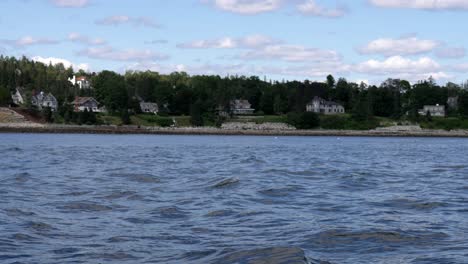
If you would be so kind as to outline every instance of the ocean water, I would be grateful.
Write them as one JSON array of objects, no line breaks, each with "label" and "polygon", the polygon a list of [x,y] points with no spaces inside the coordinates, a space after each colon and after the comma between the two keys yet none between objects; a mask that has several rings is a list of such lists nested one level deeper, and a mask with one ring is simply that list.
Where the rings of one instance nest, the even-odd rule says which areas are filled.
[{"label": "ocean water", "polygon": [[468,263],[468,140],[444,138],[375,138],[207,136],[98,135],[5,134],[0,134],[0,263],[223,263],[223,256],[231,252],[271,247],[293,247],[302,249],[308,258],[336,263]]}]

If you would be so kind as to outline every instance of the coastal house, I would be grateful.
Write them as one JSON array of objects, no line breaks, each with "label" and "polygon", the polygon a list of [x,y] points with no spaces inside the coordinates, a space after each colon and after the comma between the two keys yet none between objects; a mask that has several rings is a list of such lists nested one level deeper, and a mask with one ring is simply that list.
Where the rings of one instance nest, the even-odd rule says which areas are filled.
[{"label": "coastal house", "polygon": [[423,109],[418,110],[419,115],[427,115],[428,112],[431,116],[441,117],[445,117],[446,114],[445,107],[446,106],[442,105],[436,104],[438,105],[425,105],[423,108]]},{"label": "coastal house", "polygon": [[230,110],[232,114],[237,115],[251,115],[254,113],[255,109],[252,108],[250,102],[247,100],[232,100],[230,103]]},{"label": "coastal house", "polygon": [[58,107],[58,102],[56,98],[50,93],[46,94],[43,91],[39,93],[32,96],[31,101],[32,105],[36,107],[40,110],[47,107],[51,108],[52,111],[56,111]]},{"label": "coastal house", "polygon": [[68,81],[72,83],[75,87],[76,84],[79,88],[80,89],[89,89],[91,88],[91,84],[89,80],[86,76],[82,76],[78,77],[74,76],[73,77],[68,79]]},{"label": "coastal house", "polygon": [[140,107],[142,111],[142,112],[147,113],[152,113],[156,115],[158,114],[159,110],[158,104],[154,103],[141,101],[140,103]]},{"label": "coastal house", "polygon": [[75,99],[72,103],[75,112],[83,112],[86,110],[90,112],[103,112],[103,110],[99,108],[99,104],[98,101],[91,97],[75,97]]},{"label": "coastal house", "polygon": [[15,93],[14,92],[11,96],[12,100],[15,105],[20,105],[24,104],[25,100],[24,99],[25,95],[24,90],[22,87],[17,87]]},{"label": "coastal house", "polygon": [[308,112],[312,112],[320,114],[330,115],[339,114],[343,114],[345,113],[345,109],[342,105],[332,101],[327,101],[321,98],[316,96],[317,97],[314,97],[312,101],[306,105],[306,111]]}]

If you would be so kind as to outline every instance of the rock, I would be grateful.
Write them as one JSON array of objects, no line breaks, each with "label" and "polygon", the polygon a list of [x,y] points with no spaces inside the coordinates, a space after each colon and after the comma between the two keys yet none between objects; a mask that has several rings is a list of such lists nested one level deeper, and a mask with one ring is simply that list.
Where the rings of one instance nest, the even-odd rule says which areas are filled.
[{"label": "rock", "polygon": [[234,264],[234,263],[251,264],[307,264],[309,263],[307,259],[303,250],[299,248],[295,247],[273,247],[271,248],[257,249],[241,251],[230,253],[214,261],[213,263]]},{"label": "rock", "polygon": [[287,130],[295,130],[295,127],[293,127],[287,124],[283,123],[269,123],[257,124],[254,122],[230,122],[222,124],[221,129],[226,130],[252,130],[269,131],[274,130],[272,131]]}]

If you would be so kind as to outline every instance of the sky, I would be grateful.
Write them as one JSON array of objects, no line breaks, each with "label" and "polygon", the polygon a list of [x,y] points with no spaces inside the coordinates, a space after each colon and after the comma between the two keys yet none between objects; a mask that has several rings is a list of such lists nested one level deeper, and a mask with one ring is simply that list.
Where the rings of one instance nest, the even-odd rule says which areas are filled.
[{"label": "sky", "polygon": [[111,70],[123,73],[128,70],[150,70],[165,73],[184,71],[190,74],[253,75],[275,80],[299,80],[324,81],[328,73],[351,81],[378,84],[388,78],[399,78],[415,82],[432,77],[439,83],[453,82],[460,83],[468,79],[468,35],[465,28],[468,23],[468,0],[0,0],[0,54],[7,56],[25,56],[37,61],[59,63],[92,72]]}]

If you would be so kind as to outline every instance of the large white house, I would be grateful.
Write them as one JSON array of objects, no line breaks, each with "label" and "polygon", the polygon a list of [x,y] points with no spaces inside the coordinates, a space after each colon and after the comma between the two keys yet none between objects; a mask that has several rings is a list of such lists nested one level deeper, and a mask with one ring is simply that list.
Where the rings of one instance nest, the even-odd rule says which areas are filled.
[{"label": "large white house", "polygon": [[342,105],[332,101],[327,101],[319,97],[314,97],[314,98],[311,102],[306,105],[306,111],[309,112],[313,112],[315,113],[328,115],[343,114],[345,113],[345,109]]},{"label": "large white house", "polygon": [[247,100],[232,100],[230,103],[230,110],[232,114],[237,115],[250,115],[254,113],[255,109],[252,108],[250,102]]},{"label": "large white house", "polygon": [[431,116],[441,117],[445,117],[446,114],[445,105],[441,105],[438,104],[434,105],[425,105],[423,108],[418,111],[419,115],[427,115],[428,112]]}]

